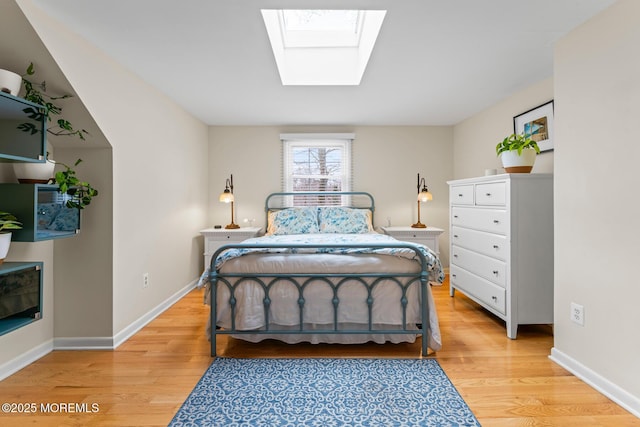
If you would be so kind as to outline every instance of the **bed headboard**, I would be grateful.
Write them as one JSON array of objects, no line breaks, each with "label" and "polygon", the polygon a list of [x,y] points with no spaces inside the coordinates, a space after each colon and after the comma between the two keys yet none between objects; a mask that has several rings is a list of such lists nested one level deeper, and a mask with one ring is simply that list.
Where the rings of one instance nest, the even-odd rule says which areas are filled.
[{"label": "bed headboard", "polygon": [[265,201],[265,213],[268,217],[269,212],[295,207],[306,206],[342,206],[363,209],[367,209],[371,210],[372,220],[375,209],[374,197],[369,193],[365,192],[280,192],[269,194]]}]

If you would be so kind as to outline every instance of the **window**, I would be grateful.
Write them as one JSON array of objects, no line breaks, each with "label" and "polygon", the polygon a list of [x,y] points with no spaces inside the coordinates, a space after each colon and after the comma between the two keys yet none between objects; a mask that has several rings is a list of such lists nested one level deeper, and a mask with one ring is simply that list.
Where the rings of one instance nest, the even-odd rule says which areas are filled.
[{"label": "window", "polygon": [[[318,192],[351,191],[351,142],[354,138],[354,134],[284,134],[280,136],[283,143],[283,192]],[[305,198],[304,202],[294,196],[292,205],[340,205],[342,201],[338,196],[329,197],[325,196],[319,196],[315,199]]]}]

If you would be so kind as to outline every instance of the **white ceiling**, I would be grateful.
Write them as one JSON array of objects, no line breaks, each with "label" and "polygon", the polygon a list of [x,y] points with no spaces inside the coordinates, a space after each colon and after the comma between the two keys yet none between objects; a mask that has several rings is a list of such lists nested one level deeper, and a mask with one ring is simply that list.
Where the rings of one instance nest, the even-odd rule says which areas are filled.
[{"label": "white ceiling", "polygon": [[[178,0],[34,0],[37,5],[174,100],[185,109],[209,125],[449,125],[457,123],[520,90],[553,75],[553,44],[569,31],[610,5],[616,0]],[[265,8],[384,9],[387,13],[378,39],[360,86],[282,86],[260,11]]]}]

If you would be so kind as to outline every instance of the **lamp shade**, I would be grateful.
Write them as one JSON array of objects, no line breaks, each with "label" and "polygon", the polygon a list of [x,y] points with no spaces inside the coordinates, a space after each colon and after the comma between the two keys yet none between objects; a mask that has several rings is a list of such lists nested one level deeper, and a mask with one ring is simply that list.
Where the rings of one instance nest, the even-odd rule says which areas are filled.
[{"label": "lamp shade", "polygon": [[220,202],[229,203],[234,201],[234,195],[227,189],[226,188],[224,192],[220,194],[219,200]]},{"label": "lamp shade", "polygon": [[424,190],[419,193],[417,198],[419,202],[425,202],[433,200],[433,196],[432,195],[429,191],[424,191],[427,189],[422,189]]}]

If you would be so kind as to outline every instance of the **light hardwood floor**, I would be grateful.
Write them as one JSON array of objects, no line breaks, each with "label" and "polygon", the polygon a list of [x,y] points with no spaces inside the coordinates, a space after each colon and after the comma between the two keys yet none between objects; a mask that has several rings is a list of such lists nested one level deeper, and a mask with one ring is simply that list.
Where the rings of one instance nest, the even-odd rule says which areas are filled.
[{"label": "light hardwood floor", "polygon": [[[38,412],[27,414],[0,414],[0,426],[89,426],[166,426],[211,362],[205,328],[208,308],[203,305],[202,290],[194,290],[114,351],[55,351],[6,379],[0,383],[0,403],[35,404]],[[553,340],[551,326],[520,326],[517,340],[507,340],[504,324],[459,293],[453,299],[448,296],[448,282],[443,287],[433,287],[443,338],[443,349],[428,357],[435,357],[483,426],[640,426],[640,420],[548,359]],[[222,337],[218,341],[218,354],[230,357],[387,357],[420,358],[420,340],[413,344],[319,345],[287,345],[271,341],[252,344]],[[49,404],[49,410],[61,409],[66,403],[87,405],[77,408],[95,412],[71,413],[63,411],[43,413],[40,404]]]}]

